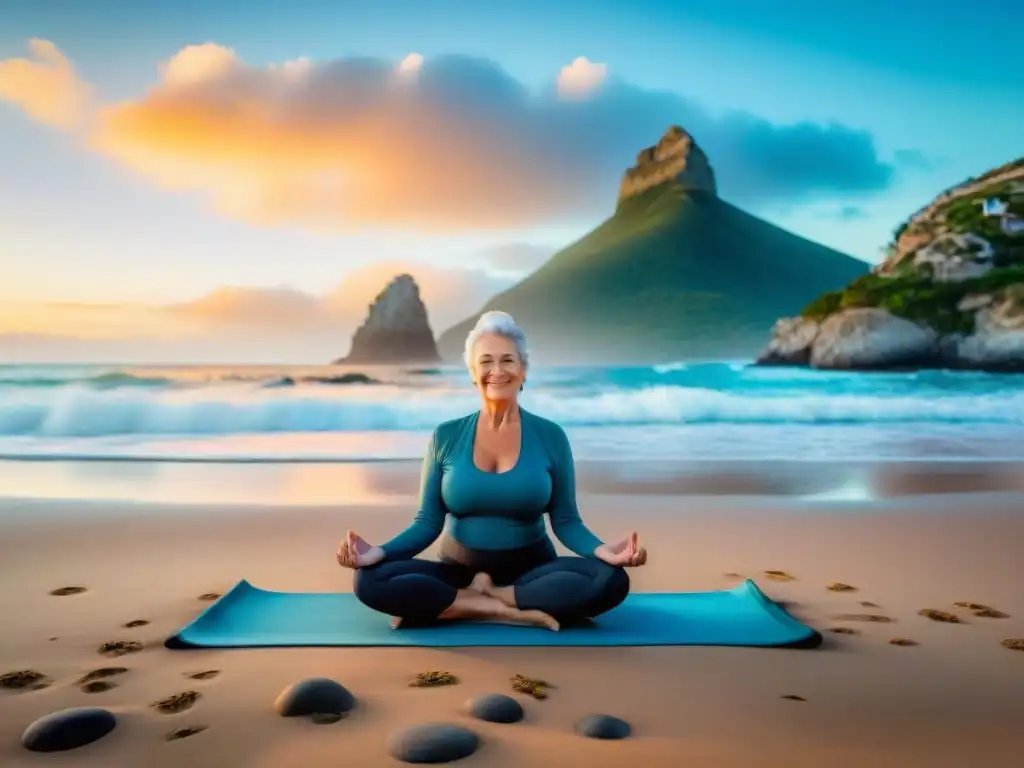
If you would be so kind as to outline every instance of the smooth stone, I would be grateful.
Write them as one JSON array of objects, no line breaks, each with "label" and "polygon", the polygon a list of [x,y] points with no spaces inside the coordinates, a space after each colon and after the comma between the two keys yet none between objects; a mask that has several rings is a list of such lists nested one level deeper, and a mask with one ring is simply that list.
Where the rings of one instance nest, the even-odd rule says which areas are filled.
[{"label": "smooth stone", "polygon": [[497,693],[480,695],[469,700],[466,705],[466,709],[472,716],[485,721],[497,723],[515,723],[523,719],[524,711],[520,702],[504,694]]},{"label": "smooth stone", "polygon": [[610,715],[594,714],[582,718],[576,725],[576,731],[585,737],[601,739],[623,739],[629,736],[631,732],[631,726],[625,721]]},{"label": "smooth stone", "polygon": [[397,760],[408,763],[431,764],[452,762],[466,757],[474,753],[479,745],[479,738],[475,733],[459,726],[448,724],[431,723],[411,727],[394,733],[389,737],[388,746],[389,754]]},{"label": "smooth stone", "polygon": [[345,687],[333,680],[326,678],[306,678],[284,689],[275,701],[275,709],[282,716],[286,717],[319,714],[345,714],[355,706],[355,698]]},{"label": "smooth stone", "polygon": [[117,721],[115,715],[105,709],[96,707],[80,707],[55,711],[38,719],[28,726],[22,736],[22,744],[26,749],[37,752],[54,752],[70,750],[95,742],[109,733],[115,728]]}]

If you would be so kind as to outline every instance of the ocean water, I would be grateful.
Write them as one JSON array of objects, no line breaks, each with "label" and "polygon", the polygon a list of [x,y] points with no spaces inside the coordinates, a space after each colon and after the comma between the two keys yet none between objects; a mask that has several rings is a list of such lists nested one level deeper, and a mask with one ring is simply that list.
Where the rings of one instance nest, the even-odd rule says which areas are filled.
[{"label": "ocean water", "polygon": [[[742,361],[621,368],[543,368],[532,371],[522,402],[526,408],[559,422],[569,434],[578,460],[750,460],[867,461],[1024,459],[1024,376],[941,372],[851,374],[750,366]],[[479,405],[464,369],[451,367],[426,370],[364,369],[370,383],[339,378],[338,368],[239,367],[0,366],[0,459],[42,459],[189,462],[345,462],[421,459],[429,431],[440,421],[468,413]]]}]

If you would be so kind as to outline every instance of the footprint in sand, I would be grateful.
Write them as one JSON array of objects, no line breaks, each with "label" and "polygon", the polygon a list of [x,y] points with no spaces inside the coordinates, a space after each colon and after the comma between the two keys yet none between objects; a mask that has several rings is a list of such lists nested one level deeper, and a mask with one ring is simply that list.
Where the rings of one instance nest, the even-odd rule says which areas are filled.
[{"label": "footprint in sand", "polygon": [[48,592],[52,596],[69,596],[83,593],[87,591],[87,587],[77,586],[67,586],[65,587],[58,588]]},{"label": "footprint in sand", "polygon": [[877,614],[841,614],[834,617],[835,620],[846,621],[861,621],[875,623],[891,623],[895,620],[890,617]]},{"label": "footprint in sand", "polygon": [[1009,638],[1001,641],[1001,645],[1011,650],[1024,651],[1024,638]]},{"label": "footprint in sand", "polygon": [[208,670],[194,673],[186,673],[186,677],[195,680],[206,680],[214,678],[220,674],[220,670]]},{"label": "footprint in sand", "polygon": [[147,620],[138,619],[127,622],[121,626],[124,628],[134,628],[146,626],[151,623]]},{"label": "footprint in sand", "polygon": [[169,741],[177,740],[189,737],[204,731],[209,727],[205,725],[198,725],[194,726],[176,729],[169,732],[165,738]]},{"label": "footprint in sand", "polygon": [[763,572],[766,578],[774,581],[783,582],[794,581],[796,578],[787,572],[779,570],[767,570]]},{"label": "footprint in sand", "polygon": [[845,627],[835,627],[828,630],[829,631],[837,634],[852,635],[858,635],[859,631],[853,628]]},{"label": "footprint in sand", "polygon": [[870,601],[860,601],[859,606],[866,608],[879,608],[879,605]]},{"label": "footprint in sand", "polygon": [[958,601],[952,605],[972,611],[974,616],[985,618],[1009,618],[1009,615],[993,607],[987,605],[969,601]]},{"label": "footprint in sand", "polygon": [[85,693],[91,694],[104,692],[117,687],[116,683],[106,680],[95,680],[80,686],[80,690]]},{"label": "footprint in sand", "polygon": [[81,689],[84,693],[102,693],[118,686],[113,682],[107,679],[130,671],[126,667],[102,667],[90,671],[77,681]]},{"label": "footprint in sand", "polygon": [[1009,618],[1009,615],[995,608],[986,607],[979,610],[972,611],[974,616],[984,618],[997,618],[995,619]]},{"label": "footprint in sand", "polygon": [[77,681],[79,685],[84,685],[91,682],[109,678],[126,673],[130,670],[125,667],[101,667],[88,672]]},{"label": "footprint in sand", "polygon": [[200,692],[192,690],[188,690],[167,697],[151,704],[151,707],[165,714],[172,714],[182,712],[190,709],[201,696]]},{"label": "footprint in sand", "polygon": [[39,686],[46,687],[47,676],[39,671],[28,669],[30,670],[21,670],[0,674],[0,688],[11,690],[22,690],[27,688],[38,689]]},{"label": "footprint in sand", "polygon": [[910,647],[919,645],[918,642],[907,638],[895,637],[888,641],[890,645],[902,647]]},{"label": "footprint in sand", "polygon": [[857,587],[841,582],[834,582],[827,585],[827,590],[834,592],[848,592],[857,591]]},{"label": "footprint in sand", "polygon": [[144,648],[143,644],[137,641],[123,640],[115,640],[103,643],[96,651],[102,655],[117,657],[138,652]]},{"label": "footprint in sand", "polygon": [[806,698],[798,695],[792,694],[788,694],[786,695],[782,695],[780,698],[787,700],[802,702],[806,702]]},{"label": "footprint in sand", "polygon": [[199,596],[197,599],[203,601],[214,601],[222,597],[222,594],[213,592],[205,593]]},{"label": "footprint in sand", "polygon": [[950,623],[954,624],[965,623],[960,617],[954,614],[934,609],[926,608],[918,611],[918,615],[928,618],[933,621],[944,623]]}]

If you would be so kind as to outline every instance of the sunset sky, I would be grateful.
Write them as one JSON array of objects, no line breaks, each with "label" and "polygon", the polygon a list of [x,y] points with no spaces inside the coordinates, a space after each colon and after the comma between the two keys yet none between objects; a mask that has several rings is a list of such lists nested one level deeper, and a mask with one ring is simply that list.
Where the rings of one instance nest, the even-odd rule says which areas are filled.
[{"label": "sunset sky", "polygon": [[1018,60],[1024,3],[999,0],[973,6],[910,0],[823,4],[809,0],[390,0],[188,0],[0,0],[0,360],[209,361],[320,361],[342,352],[373,295],[399,270],[419,278],[437,333],[612,213],[621,172],[673,122],[689,130],[711,158],[723,198],[794,232],[872,262],[899,221],[948,185],[1024,154],[1024,70]]}]

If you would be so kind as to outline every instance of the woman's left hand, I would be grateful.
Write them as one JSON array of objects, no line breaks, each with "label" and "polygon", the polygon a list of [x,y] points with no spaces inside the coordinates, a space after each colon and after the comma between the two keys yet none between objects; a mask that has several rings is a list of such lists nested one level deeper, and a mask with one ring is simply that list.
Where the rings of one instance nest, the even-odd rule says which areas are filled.
[{"label": "woman's left hand", "polygon": [[638,532],[633,532],[619,541],[603,544],[593,551],[597,558],[613,566],[624,567],[638,567],[644,565],[647,559],[647,553],[645,548],[638,545]]}]

